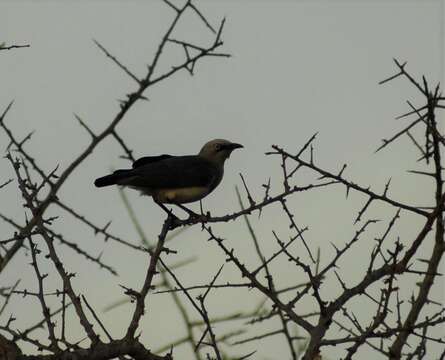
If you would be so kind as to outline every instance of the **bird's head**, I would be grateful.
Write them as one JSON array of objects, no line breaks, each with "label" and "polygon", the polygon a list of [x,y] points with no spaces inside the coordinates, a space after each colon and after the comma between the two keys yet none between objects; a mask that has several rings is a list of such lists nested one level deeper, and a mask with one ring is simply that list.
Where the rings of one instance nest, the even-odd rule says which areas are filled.
[{"label": "bird's head", "polygon": [[210,161],[215,162],[222,165],[227,158],[229,158],[232,151],[238,148],[244,148],[241,144],[231,142],[223,139],[216,139],[208,142],[204,145],[199,153],[200,156],[205,158]]}]

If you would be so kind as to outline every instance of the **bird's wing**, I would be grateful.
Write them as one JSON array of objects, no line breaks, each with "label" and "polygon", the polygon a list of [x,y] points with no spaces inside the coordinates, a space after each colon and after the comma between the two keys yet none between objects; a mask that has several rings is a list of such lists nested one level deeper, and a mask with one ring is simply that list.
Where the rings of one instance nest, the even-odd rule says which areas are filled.
[{"label": "bird's wing", "polygon": [[210,162],[198,156],[174,156],[142,165],[128,172],[126,179],[123,179],[119,184],[145,188],[159,189],[164,188],[182,188],[200,186],[213,187],[212,185],[217,182],[220,175],[220,169]]},{"label": "bird's wing", "polygon": [[148,156],[140,158],[133,162],[133,166],[132,164],[133,169],[152,163],[163,160],[173,157],[172,155],[162,154],[164,155],[154,156]]}]

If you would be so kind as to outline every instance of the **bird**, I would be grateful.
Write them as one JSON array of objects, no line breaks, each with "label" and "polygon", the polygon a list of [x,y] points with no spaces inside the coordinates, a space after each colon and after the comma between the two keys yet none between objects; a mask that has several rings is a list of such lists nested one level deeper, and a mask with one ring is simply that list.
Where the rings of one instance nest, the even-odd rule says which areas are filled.
[{"label": "bird", "polygon": [[156,156],[148,156],[140,158],[134,161],[131,169],[122,169],[116,170],[112,174],[97,178],[94,183],[96,187],[100,188],[113,185],[120,185],[138,190],[144,195],[151,196],[155,202],[165,209],[162,204],[174,204],[182,208],[181,204],[194,202],[202,199],[213,191],[221,182],[224,172],[224,163],[230,156],[233,150],[243,148],[243,145],[222,139],[215,139],[206,143],[197,155],[175,156],[165,154]]}]

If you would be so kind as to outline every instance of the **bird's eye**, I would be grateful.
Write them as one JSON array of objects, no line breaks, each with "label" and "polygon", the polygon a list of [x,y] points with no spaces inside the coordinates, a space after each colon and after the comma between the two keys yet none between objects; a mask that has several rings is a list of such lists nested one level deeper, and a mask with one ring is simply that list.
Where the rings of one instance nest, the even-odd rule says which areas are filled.
[{"label": "bird's eye", "polygon": [[215,149],[217,152],[221,150],[221,145],[219,144],[215,144]]}]

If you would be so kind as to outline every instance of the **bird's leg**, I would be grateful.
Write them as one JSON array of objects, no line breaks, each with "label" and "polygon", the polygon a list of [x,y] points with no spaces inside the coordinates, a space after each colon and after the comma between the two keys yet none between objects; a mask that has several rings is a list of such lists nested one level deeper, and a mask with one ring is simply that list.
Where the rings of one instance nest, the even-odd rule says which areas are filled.
[{"label": "bird's leg", "polygon": [[164,205],[161,202],[154,200],[156,204],[162,208],[168,215],[169,216],[171,216],[174,220],[179,221],[181,220],[170,210]]},{"label": "bird's leg", "polygon": [[203,206],[202,202],[202,198],[199,202],[200,202],[200,211],[202,216],[204,216]]},{"label": "bird's leg", "polygon": [[200,216],[194,212],[181,204],[177,203],[175,205],[179,207],[187,213],[190,217],[191,218],[197,218]]}]

